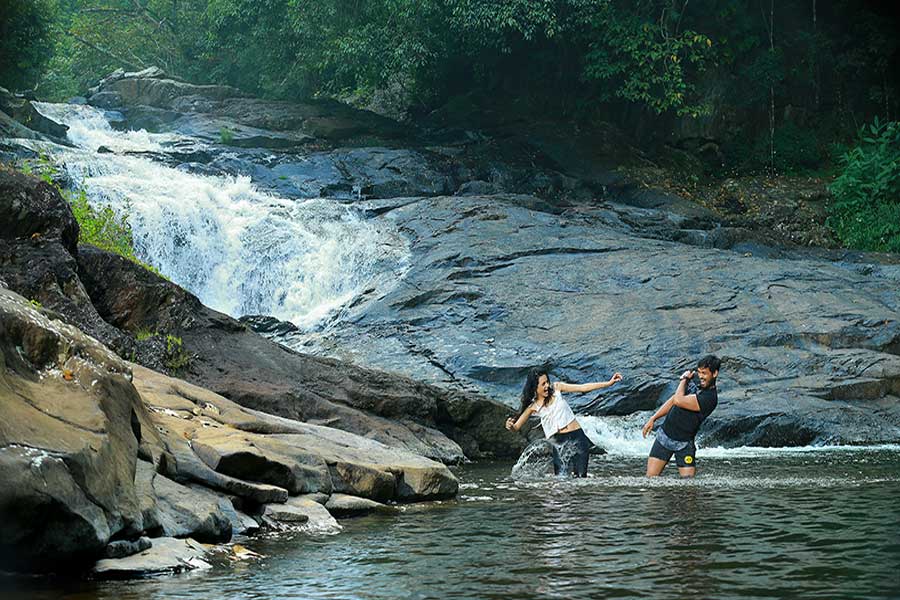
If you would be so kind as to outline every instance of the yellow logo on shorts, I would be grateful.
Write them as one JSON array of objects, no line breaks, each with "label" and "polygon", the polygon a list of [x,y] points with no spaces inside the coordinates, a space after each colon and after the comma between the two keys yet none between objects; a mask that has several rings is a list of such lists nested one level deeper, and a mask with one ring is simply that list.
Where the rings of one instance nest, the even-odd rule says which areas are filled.
[{"label": "yellow logo on shorts", "polygon": [[693,460],[693,457],[689,455],[684,458],[684,462],[687,464],[692,464]]}]

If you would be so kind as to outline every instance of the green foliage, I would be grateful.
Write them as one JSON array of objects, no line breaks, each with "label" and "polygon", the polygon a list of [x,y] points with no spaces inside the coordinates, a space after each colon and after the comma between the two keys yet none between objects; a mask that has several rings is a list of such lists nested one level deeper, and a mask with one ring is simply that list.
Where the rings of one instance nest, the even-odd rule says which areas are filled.
[{"label": "green foliage", "polygon": [[184,348],[182,338],[171,335],[166,335],[166,349],[164,361],[164,365],[172,372],[178,372],[187,367],[190,363],[190,357]]},{"label": "green foliage", "polygon": [[39,310],[43,308],[42,304],[38,301],[34,299],[30,299],[29,302],[31,306]]},{"label": "green foliage", "polygon": [[52,0],[0,0],[0,85],[14,91],[33,87],[42,73],[49,57],[48,47],[52,46],[51,38],[53,21],[56,15],[56,3]]},{"label": "green foliage", "polygon": [[219,133],[220,143],[225,145],[229,145],[233,142],[234,138],[234,132],[227,127],[224,126],[220,128]]},{"label": "green foliage", "polygon": [[834,197],[827,223],[847,247],[873,251],[900,252],[900,121],[882,122],[876,118],[874,122],[860,129],[857,145],[843,156],[843,170],[829,188]]},{"label": "green foliage", "polygon": [[124,216],[119,216],[110,207],[106,206],[98,209],[91,206],[84,190],[75,193],[67,192],[66,195],[80,228],[79,242],[89,244],[135,261],[132,233]]},{"label": "green foliage", "polygon": [[73,191],[59,187],[54,180],[58,173],[56,167],[45,153],[41,153],[36,161],[23,163],[20,168],[23,173],[41,178],[45,182],[55,187],[62,197],[66,199],[79,226],[79,243],[85,243],[119,255],[152,272],[160,277],[164,277],[157,269],[141,261],[135,256],[132,231],[127,221],[127,215],[121,215],[108,206],[96,208],[90,204],[85,190]]},{"label": "green foliage", "polygon": [[[467,90],[472,84],[489,90],[517,80],[516,88],[557,93],[602,83],[601,99],[616,97],[643,104],[660,113],[670,109],[686,114],[699,114],[707,109],[701,99],[695,98],[692,79],[708,60],[713,42],[701,33],[681,29],[682,16],[665,1],[646,2],[637,6],[608,0],[511,0],[500,3],[483,0],[388,0],[350,4],[337,0],[310,3],[294,0],[284,3],[249,0],[210,0],[206,16],[213,29],[207,47],[216,48],[221,64],[215,72],[235,85],[276,96],[310,95],[318,92],[366,94],[393,81],[415,101],[424,105]],[[661,17],[663,26],[654,24]]]},{"label": "green foliage", "polygon": [[55,39],[43,49],[46,56],[52,56],[47,66],[47,74],[38,89],[42,97],[59,101],[85,90],[117,68],[133,71],[157,65],[170,73],[201,81],[208,81],[209,64],[202,52],[204,38],[206,0],[53,0],[61,4],[55,22]]},{"label": "green foliage", "polygon": [[[61,100],[81,92],[116,68],[135,70],[154,65],[189,81],[227,83],[262,96],[289,99],[329,96],[388,108],[394,114],[426,113],[456,97],[481,98],[550,117],[605,120],[637,130],[658,128],[661,135],[672,131],[723,134],[717,141],[737,140],[737,167],[744,172],[768,168],[780,173],[800,172],[825,156],[826,140],[811,144],[810,135],[827,133],[831,139],[852,136],[858,124],[875,114],[894,116],[900,112],[900,86],[891,58],[898,52],[897,19],[856,3],[795,0],[761,3],[756,0],[366,0],[20,0],[16,10],[31,17],[15,21],[14,34],[0,37],[0,48],[13,47],[16,60],[31,66],[23,71],[0,51],[0,73],[46,71],[37,91],[44,98]],[[775,161],[772,165],[768,123],[775,117]],[[37,31],[24,44],[21,31]],[[221,142],[230,143],[230,132],[220,131]],[[16,19],[0,17],[3,29]],[[53,41],[38,32],[53,30]],[[692,128],[689,119],[698,119],[701,127]],[[823,126],[832,119],[841,127]]]},{"label": "green foliage", "polygon": [[135,339],[139,342],[156,337],[160,335],[158,331],[154,331],[147,328],[142,328],[137,331],[135,335]]},{"label": "green foliage", "polygon": [[679,115],[701,116],[710,113],[709,103],[697,91],[695,81],[712,57],[712,40],[706,35],[689,30],[679,31],[682,14],[674,10],[663,10],[658,21],[654,20],[656,11],[632,12],[615,8],[613,2],[603,3],[592,19],[592,37],[586,57],[584,77],[613,83],[611,90],[600,94],[600,99],[607,100],[614,95],[648,107],[658,114],[672,109]]},{"label": "green foliage", "polygon": [[41,60],[54,48],[39,90],[43,97],[60,100],[83,90],[117,67],[132,71],[154,65],[190,81],[227,83],[264,96],[292,99],[322,95],[350,98],[365,104],[383,90],[414,108],[429,110],[454,96],[478,92],[487,97],[515,99],[544,112],[546,107],[575,114],[600,114],[595,108],[635,107],[652,113],[701,118],[723,104],[766,117],[772,90],[779,110],[788,105],[827,109],[847,116],[851,111],[890,114],[900,96],[889,59],[897,51],[896,23],[853,3],[819,3],[815,22],[809,0],[785,0],[766,5],[752,0],[638,0],[369,0],[365,2],[332,0],[23,0],[41,19],[53,19],[56,44],[44,44]]}]

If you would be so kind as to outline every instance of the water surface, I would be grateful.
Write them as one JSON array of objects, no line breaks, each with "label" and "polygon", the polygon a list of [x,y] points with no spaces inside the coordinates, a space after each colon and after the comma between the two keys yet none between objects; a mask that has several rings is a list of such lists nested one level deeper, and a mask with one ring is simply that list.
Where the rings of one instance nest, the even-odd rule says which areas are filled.
[{"label": "water surface", "polygon": [[233,562],[220,557],[209,571],[126,582],[55,582],[44,579],[2,584],[3,598],[129,599],[310,598],[520,598],[900,598],[900,452],[896,447],[830,451],[738,450],[698,452],[700,476],[692,481],[679,480],[673,468],[657,481],[644,480],[642,457],[617,455],[592,457],[590,479],[578,481],[539,477],[523,480],[510,479],[511,464],[469,465],[458,470],[463,487],[458,500],[405,507],[399,516],[376,516],[345,520],[342,534],[323,537],[290,534],[241,542],[266,558]]}]

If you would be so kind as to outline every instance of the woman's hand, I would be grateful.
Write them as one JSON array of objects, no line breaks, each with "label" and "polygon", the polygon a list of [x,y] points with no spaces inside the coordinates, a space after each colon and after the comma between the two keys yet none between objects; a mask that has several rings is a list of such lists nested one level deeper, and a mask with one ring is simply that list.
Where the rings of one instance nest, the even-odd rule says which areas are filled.
[{"label": "woman's hand", "polygon": [[610,385],[612,385],[622,380],[623,378],[621,374],[617,372],[616,372],[609,381]]},{"label": "woman's hand", "polygon": [[645,438],[652,432],[653,426],[655,422],[653,418],[650,418],[642,428],[642,436]]},{"label": "woman's hand", "polygon": [[514,431],[515,429],[515,423],[514,419],[510,417],[506,420],[505,424],[505,428],[510,431]]}]

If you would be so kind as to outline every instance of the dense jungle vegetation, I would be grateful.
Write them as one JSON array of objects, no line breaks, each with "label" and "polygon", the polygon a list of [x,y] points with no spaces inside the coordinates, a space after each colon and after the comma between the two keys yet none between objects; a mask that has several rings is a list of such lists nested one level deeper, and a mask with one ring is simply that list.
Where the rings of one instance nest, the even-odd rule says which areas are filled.
[{"label": "dense jungle vegetation", "polygon": [[264,97],[287,99],[328,96],[414,119],[459,97],[511,106],[522,112],[581,123],[612,122],[641,144],[664,139],[715,141],[723,158],[707,175],[826,173],[835,177],[830,225],[845,244],[866,249],[900,251],[900,140],[897,122],[900,109],[900,19],[894,2],[797,0],[193,0],[0,0],[0,85],[58,102],[79,94],[114,69],[138,70],[152,65],[190,81],[230,84]]}]

